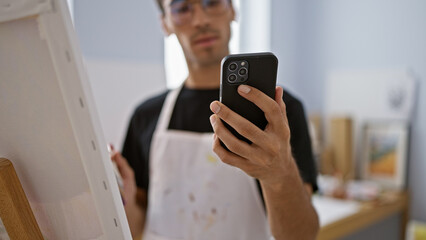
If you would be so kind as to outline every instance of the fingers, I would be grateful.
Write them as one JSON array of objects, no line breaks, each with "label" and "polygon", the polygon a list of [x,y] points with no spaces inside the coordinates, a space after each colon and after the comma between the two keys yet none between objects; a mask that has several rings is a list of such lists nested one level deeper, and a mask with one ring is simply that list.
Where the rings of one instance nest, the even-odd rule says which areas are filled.
[{"label": "fingers", "polygon": [[213,114],[210,118],[211,123],[214,131],[216,135],[225,145],[229,150],[238,155],[244,158],[249,158],[251,155],[251,149],[248,143],[245,142],[240,140],[233,135],[225,126],[215,114]]},{"label": "fingers", "polygon": [[227,150],[220,144],[220,139],[215,133],[214,137],[213,146],[213,150],[222,161],[226,164],[239,168],[244,171],[247,171],[247,160],[241,157],[234,153]]},{"label": "fingers", "polygon": [[111,149],[111,160],[116,163],[118,169],[123,179],[133,178],[134,177],[134,173],[132,168],[131,167],[128,163],[126,159],[118,152]]},{"label": "fingers", "polygon": [[262,130],[248,120],[244,118],[227,107],[218,101],[215,101],[211,103],[210,107],[213,112],[227,123],[236,130],[239,134],[243,136],[252,142],[256,144],[260,144],[260,143],[265,141],[266,135]]},{"label": "fingers", "polygon": [[[283,96],[283,90],[280,86],[276,88],[275,101],[265,94],[257,89],[246,85],[240,85],[238,90],[241,95],[256,105],[263,111],[268,122],[268,128],[272,128],[274,132],[283,135],[287,126],[286,106],[282,98]],[[248,139],[255,144],[261,146],[268,142],[268,138],[267,134],[249,121],[231,110],[220,102],[214,101],[210,106],[212,111],[232,127],[240,134]]]},{"label": "fingers", "polygon": [[273,127],[277,127],[279,130],[282,126],[282,121],[285,116],[282,111],[282,107],[279,102],[275,100],[271,98],[259,90],[250,86],[244,85],[239,85],[238,90],[239,94],[248,100],[252,102],[262,110],[265,114],[265,116],[269,124],[272,124]]},{"label": "fingers", "polygon": [[122,184],[117,178],[117,181],[120,187],[119,189],[121,197],[122,197],[123,205],[126,205],[127,203],[134,204],[135,200],[137,188],[136,183],[134,172],[132,168],[128,163],[126,159],[118,152],[114,150],[114,148],[111,144],[109,147],[111,159],[116,165],[122,180]]},{"label": "fingers", "polygon": [[283,100],[283,88],[279,86],[277,86],[276,89],[275,100],[278,104],[279,105],[281,110],[284,114],[285,116],[287,115],[286,112],[286,106]]},{"label": "fingers", "polygon": [[286,140],[289,136],[289,132],[290,130],[287,117],[286,106],[283,100],[283,88],[278,86],[277,88],[276,86],[276,95],[275,100],[278,104],[280,108],[283,115],[284,127],[285,131],[284,131],[286,138]]}]

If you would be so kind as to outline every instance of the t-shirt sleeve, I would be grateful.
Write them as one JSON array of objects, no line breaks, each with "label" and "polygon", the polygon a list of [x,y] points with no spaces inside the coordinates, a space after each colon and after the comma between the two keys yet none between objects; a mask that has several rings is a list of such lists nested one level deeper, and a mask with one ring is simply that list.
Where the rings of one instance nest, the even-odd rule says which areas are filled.
[{"label": "t-shirt sleeve", "polygon": [[289,103],[286,103],[289,125],[291,133],[291,137],[290,139],[292,150],[293,157],[294,157],[298,167],[300,174],[302,178],[305,183],[309,183],[313,188],[314,192],[318,189],[317,182],[317,170],[313,155],[308,127],[303,106],[301,102],[293,98]]},{"label": "t-shirt sleeve", "polygon": [[148,169],[147,162],[148,160],[144,158],[141,147],[143,146],[140,139],[140,132],[142,131],[140,127],[140,123],[134,113],[129,124],[122,151],[122,155],[126,158],[129,164],[132,168],[135,174],[136,183],[138,187],[147,190],[148,188]]}]

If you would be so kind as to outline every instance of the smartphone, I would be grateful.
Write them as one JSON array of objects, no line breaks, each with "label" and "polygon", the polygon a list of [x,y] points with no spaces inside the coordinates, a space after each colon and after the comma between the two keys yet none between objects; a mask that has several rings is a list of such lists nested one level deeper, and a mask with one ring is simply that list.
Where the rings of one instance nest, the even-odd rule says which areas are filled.
[{"label": "smartphone", "polygon": [[[237,91],[238,86],[242,84],[251,86],[261,91],[273,99],[275,98],[276,76],[277,76],[278,60],[274,54],[270,53],[252,53],[248,54],[238,54],[226,56],[222,61],[221,66],[220,103],[221,102],[229,108],[243,117],[247,119],[261,129],[264,130],[267,124],[264,112],[253,103],[242,97]],[[236,137],[249,143],[251,142],[239,134],[224,121],[225,125]]]}]

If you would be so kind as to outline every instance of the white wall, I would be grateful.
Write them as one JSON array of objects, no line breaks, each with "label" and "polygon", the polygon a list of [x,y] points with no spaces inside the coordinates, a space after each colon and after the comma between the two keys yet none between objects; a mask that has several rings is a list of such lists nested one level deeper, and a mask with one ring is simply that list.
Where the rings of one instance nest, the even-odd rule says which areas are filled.
[{"label": "white wall", "polygon": [[117,149],[121,149],[124,140],[128,125],[129,119],[134,110],[137,105],[147,98],[161,91],[164,91],[166,85],[165,81],[164,68],[162,64],[146,63],[138,61],[103,59],[87,58],[85,61],[92,90],[105,137],[107,142],[113,144]]},{"label": "white wall", "polygon": [[[298,34],[296,43],[290,41],[290,46],[285,46],[286,41],[279,41],[283,46],[276,46],[276,50],[283,56],[288,56],[290,48],[295,48],[296,53],[293,59],[297,63],[296,70],[289,70],[279,76],[297,76],[297,80],[289,83],[302,98],[309,112],[323,111],[324,107],[326,74],[336,70],[367,70],[409,67],[417,74],[419,79],[418,102],[414,119],[411,140],[411,151],[409,171],[409,186],[411,190],[411,216],[415,219],[426,221],[426,147],[426,85],[426,0],[409,0],[405,1],[393,0],[346,0],[300,1],[295,5],[294,1],[283,1],[275,0],[273,18],[284,26],[276,24],[273,29],[276,39],[289,39],[288,34]],[[292,29],[285,22],[290,17],[286,15],[289,9],[296,9],[297,16],[296,29]]]},{"label": "white wall", "polygon": [[298,13],[300,6],[299,0],[288,0],[284,1],[280,0],[271,0],[271,51],[279,58],[278,80],[277,78],[278,83],[294,94],[299,95],[303,90],[299,88],[300,80],[297,74],[297,64],[296,60],[299,53],[298,32],[298,28],[299,22]]},{"label": "white wall", "polygon": [[164,69],[163,36],[159,21],[159,12],[154,0],[127,0],[123,1],[81,0],[74,0],[74,13],[75,27],[86,62],[86,66],[90,79],[92,90],[104,133],[107,142],[112,143],[120,150],[125,136],[129,119],[134,109],[141,101],[166,88]]},{"label": "white wall", "polygon": [[128,60],[132,60],[153,63],[163,63],[163,34],[161,30],[159,18],[159,11],[155,4],[155,0],[124,0],[120,1],[86,0],[74,0],[74,12],[75,26],[84,55],[91,58]]}]

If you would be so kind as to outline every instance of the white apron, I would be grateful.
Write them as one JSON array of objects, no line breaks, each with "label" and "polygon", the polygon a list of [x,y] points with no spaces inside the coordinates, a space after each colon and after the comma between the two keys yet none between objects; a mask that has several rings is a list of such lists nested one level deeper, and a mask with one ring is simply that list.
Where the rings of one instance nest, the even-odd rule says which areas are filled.
[{"label": "white apron", "polygon": [[213,133],[198,133],[176,130],[168,130],[169,123],[180,88],[169,93],[164,103],[152,141],[150,155],[150,178],[147,218],[143,240],[267,240],[271,236],[265,212],[255,180],[239,169],[225,164],[212,151]]}]

